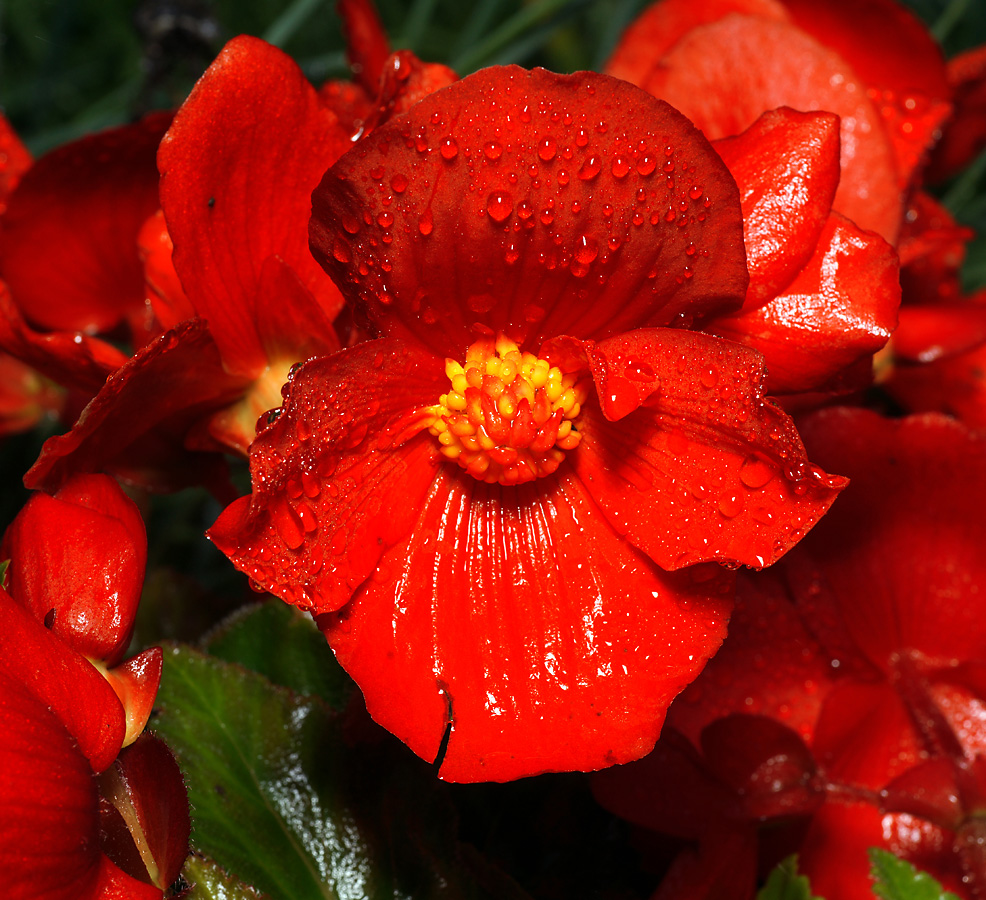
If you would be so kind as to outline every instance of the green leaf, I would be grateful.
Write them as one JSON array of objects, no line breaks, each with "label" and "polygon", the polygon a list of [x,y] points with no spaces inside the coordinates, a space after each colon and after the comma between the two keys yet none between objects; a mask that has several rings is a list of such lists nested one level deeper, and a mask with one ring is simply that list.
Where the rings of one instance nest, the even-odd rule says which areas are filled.
[{"label": "green leaf", "polygon": [[797,874],[797,855],[792,855],[777,865],[768,878],[764,886],[757,895],[757,900],[820,900],[811,893],[808,877]]},{"label": "green leaf", "polygon": [[188,859],[183,869],[182,875],[191,886],[189,892],[183,895],[186,900],[262,900],[263,896],[251,887],[246,885],[227,873],[213,861],[193,853]]},{"label": "green leaf", "polygon": [[300,693],[318,696],[334,709],[343,709],[355,686],[339,664],[311,617],[276,599],[246,606],[228,618],[206,639],[205,648],[207,652],[228,662],[238,663],[265,676],[274,683]]},{"label": "green leaf", "polygon": [[927,873],[918,871],[914,866],[889,852],[878,848],[871,848],[869,852],[871,863],[871,875],[874,880],[874,895],[885,900],[960,900],[955,894],[943,890],[940,884]]},{"label": "green leaf", "polygon": [[510,881],[464,850],[456,841],[448,798],[430,768],[399,745],[372,731],[376,742],[352,747],[343,738],[341,722],[321,700],[277,686],[261,675],[183,646],[165,648],[165,665],[153,727],[175,752],[186,778],[193,818],[192,846],[244,882],[275,898],[306,900],[413,897],[420,900],[522,896]]},{"label": "green leaf", "polygon": [[7,586],[7,573],[11,560],[8,559],[0,561],[0,587],[6,590]]}]

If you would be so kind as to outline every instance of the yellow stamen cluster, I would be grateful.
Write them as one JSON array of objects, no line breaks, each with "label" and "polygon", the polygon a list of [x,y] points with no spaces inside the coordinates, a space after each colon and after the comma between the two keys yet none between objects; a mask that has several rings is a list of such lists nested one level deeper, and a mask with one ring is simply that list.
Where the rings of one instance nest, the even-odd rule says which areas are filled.
[{"label": "yellow stamen cluster", "polygon": [[491,338],[478,341],[468,348],[465,364],[447,358],[446,371],[452,387],[430,411],[435,418],[428,430],[439,439],[442,454],[478,479],[489,483],[520,484],[553,473],[564,458],[565,452],[579,445],[580,435],[572,426],[588,394],[588,382],[563,371],[528,352],[522,353],[514,342],[502,336],[495,341]]}]

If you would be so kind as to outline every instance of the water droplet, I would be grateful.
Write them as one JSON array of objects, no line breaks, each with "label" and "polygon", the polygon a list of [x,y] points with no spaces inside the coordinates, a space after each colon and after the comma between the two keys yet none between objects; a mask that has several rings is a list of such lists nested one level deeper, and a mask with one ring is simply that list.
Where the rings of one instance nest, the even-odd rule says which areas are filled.
[{"label": "water droplet", "polygon": [[630,356],[625,360],[624,367],[624,375],[629,379],[636,381],[652,381],[656,379],[657,375],[651,366],[640,358],[634,356]]},{"label": "water droplet", "polygon": [[549,225],[553,222],[554,216],[554,212],[550,209],[545,209],[540,213],[540,218],[541,222],[545,225]]},{"label": "water droplet", "polygon": [[418,227],[420,232],[423,236],[427,236],[431,234],[433,229],[433,218],[431,209],[429,208],[420,214],[418,222]]},{"label": "water droplet", "polygon": [[394,217],[392,213],[388,211],[382,211],[377,217],[377,221],[380,227],[388,228],[394,223]]},{"label": "water droplet", "polygon": [[717,369],[713,367],[709,367],[700,373],[700,382],[707,388],[713,388],[718,382],[719,378],[719,374]]},{"label": "water droplet", "polygon": [[402,174],[396,174],[391,180],[391,188],[396,193],[403,193],[406,189],[408,185],[408,179]]},{"label": "water droplet", "polygon": [[557,146],[553,138],[547,136],[539,144],[537,152],[541,160],[550,161],[555,157],[557,150]]},{"label": "water droplet", "polygon": [[614,177],[620,179],[626,177],[630,170],[630,165],[626,158],[617,155],[614,159],[611,165],[611,170]]},{"label": "water droplet", "polygon": [[577,243],[574,255],[575,259],[582,265],[587,265],[593,262],[598,255],[598,243],[591,237],[583,234]]},{"label": "water droplet", "polygon": [[301,521],[284,498],[273,506],[272,516],[277,534],[288,549],[295,550],[302,546],[304,539],[304,533]]},{"label": "water droplet", "polygon": [[500,192],[492,192],[487,199],[487,211],[491,218],[498,222],[503,222],[510,216],[513,211],[513,201],[509,194]]},{"label": "water droplet", "polygon": [[702,196],[703,190],[701,186],[696,185],[691,187],[688,193],[691,199],[696,200]]},{"label": "water droplet", "polygon": [[656,170],[656,160],[651,155],[645,155],[637,162],[637,170],[639,175],[644,176],[649,176]]},{"label": "water droplet", "polygon": [[734,518],[742,512],[745,501],[743,495],[734,491],[725,491],[718,497],[718,505],[720,513],[727,518]]},{"label": "water droplet", "polygon": [[339,263],[349,263],[352,258],[351,251],[348,243],[337,236],[333,244],[333,256]]},{"label": "water droplet", "polygon": [[446,160],[452,160],[458,155],[458,145],[454,138],[450,137],[446,137],[442,142],[440,146],[440,155]]},{"label": "water droplet", "polygon": [[590,156],[584,162],[580,168],[578,174],[579,179],[585,181],[594,179],[599,173],[601,169],[601,162],[599,158],[595,156]]},{"label": "water droplet", "polygon": [[749,457],[742,465],[740,472],[740,479],[744,485],[755,490],[763,487],[773,479],[775,471],[767,462],[757,457]]},{"label": "water droplet", "polygon": [[496,160],[500,158],[503,152],[503,147],[499,142],[494,140],[486,143],[483,148],[484,155],[491,160]]}]

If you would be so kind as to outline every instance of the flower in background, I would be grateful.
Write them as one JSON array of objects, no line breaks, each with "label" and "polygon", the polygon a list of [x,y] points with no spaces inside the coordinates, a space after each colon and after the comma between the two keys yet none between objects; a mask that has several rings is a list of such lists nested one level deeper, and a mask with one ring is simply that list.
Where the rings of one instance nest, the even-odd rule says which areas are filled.
[{"label": "flower in background", "polygon": [[852,482],[817,528],[769,574],[741,578],[738,607],[723,649],[669,711],[669,732],[652,759],[596,777],[597,795],[614,811],[648,827],[699,840],[699,852],[685,854],[675,865],[679,874],[727,877],[732,870],[747,873],[746,891],[752,896],[758,855],[766,866],[795,850],[815,893],[854,900],[872,897],[867,848],[880,845],[926,870],[962,897],[976,897],[986,882],[979,817],[984,806],[986,698],[980,517],[986,449],[981,438],[937,415],[892,422],[862,410],[835,409],[804,419],[800,428],[814,456],[848,474]]},{"label": "flower in background", "polygon": [[189,831],[188,807],[181,775],[167,748],[151,736],[142,733],[153,704],[162,668],[161,648],[153,648],[124,661],[143,580],[147,541],[136,506],[105,476],[81,476],[68,482],[56,496],[35,494],[5,533],[0,556],[9,560],[0,599],[0,855],[8,890],[14,897],[75,898],[160,898],[177,876],[186,854]]},{"label": "flower in background", "polygon": [[598,75],[563,76],[495,67],[424,99],[362,140],[330,170],[313,197],[312,248],[376,338],[302,366],[293,375],[283,408],[251,448],[254,494],[229,507],[209,535],[255,582],[316,615],[338,658],[362,687],[370,713],[425,758],[434,759],[450,726],[441,772],[449,780],[505,780],[548,770],[597,768],[639,757],[653,745],[669,701],[695,676],[721,641],[731,602],[731,577],[710,560],[763,567],[782,555],[826,509],[843,483],[810,467],[790,419],[763,397],[763,360],[756,351],[687,329],[741,305],[747,286],[740,203],[734,182],[706,140],[681,115],[629,85]]}]

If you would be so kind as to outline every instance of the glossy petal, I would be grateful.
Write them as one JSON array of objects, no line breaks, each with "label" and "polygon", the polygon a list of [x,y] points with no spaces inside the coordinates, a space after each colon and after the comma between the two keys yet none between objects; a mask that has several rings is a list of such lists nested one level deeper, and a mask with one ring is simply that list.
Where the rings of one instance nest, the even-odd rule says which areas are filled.
[{"label": "glossy petal", "polygon": [[714,22],[726,15],[733,13],[784,22],[789,20],[784,4],[777,0],[661,0],[650,5],[626,30],[605,68],[607,73],[635,84],[650,92],[650,81],[662,66],[661,57],[694,27]]},{"label": "glossy petal", "polygon": [[948,62],[947,69],[948,78],[953,94],[952,98],[954,107],[952,118],[948,120],[941,140],[934,150],[929,167],[929,178],[937,182],[956,173],[969,164],[986,146],[986,45],[959,54]]},{"label": "glossy petal", "polygon": [[958,356],[975,350],[986,341],[986,292],[982,292],[978,302],[963,301],[930,305],[909,306],[901,308],[899,326],[894,333],[892,345],[895,359],[905,364],[910,363],[925,364]]},{"label": "glossy petal", "polygon": [[820,389],[856,364],[863,363],[886,344],[897,322],[900,299],[897,258],[892,248],[879,236],[861,230],[835,212],[825,224],[813,256],[786,290],[762,307],[738,316],[722,317],[711,323],[708,329],[724,338],[751,346],[764,354],[768,374],[767,389],[772,394],[805,392]]},{"label": "glossy petal", "polygon": [[107,331],[128,315],[144,307],[143,273],[135,250],[138,230],[158,206],[158,178],[154,163],[155,151],[172,115],[153,114],[135,124],[89,136],[50,152],[29,169],[8,201],[8,208],[0,224],[0,271],[25,319],[42,328],[64,331]]},{"label": "glossy petal", "polygon": [[6,209],[6,200],[17,185],[24,174],[33,164],[33,158],[16,133],[5,116],[0,113],[0,216]]},{"label": "glossy petal", "polygon": [[941,50],[928,28],[904,5],[894,0],[827,0],[823,3],[812,0],[783,0],[795,24],[846,60],[866,85],[868,95],[880,111],[884,127],[894,149],[901,186],[908,185],[934,143],[950,110],[950,91]]},{"label": "glossy petal", "polygon": [[986,500],[986,442],[956,423],[933,415],[890,422],[863,410],[837,409],[817,414],[801,424],[801,432],[815,459],[848,474],[852,483],[788,565],[794,584],[817,604],[828,597],[862,652],[877,666],[885,670],[892,658],[906,650],[918,651],[931,662],[947,665],[981,658],[986,639],[984,545],[986,538],[982,513]]},{"label": "glossy petal", "polygon": [[188,798],[181,772],[172,754],[162,741],[146,732],[131,746],[122,751],[114,766],[100,779],[101,793],[117,808],[127,828],[140,847],[145,871],[130,873],[142,879],[150,878],[162,890],[166,890],[177,878],[188,852],[190,825]]},{"label": "glossy petal", "polygon": [[901,225],[902,203],[894,151],[883,128],[879,112],[866,95],[866,87],[846,61],[791,24],[732,14],[713,24],[695,27],[664,56],[661,67],[647,84],[648,90],[672,104],[695,122],[711,140],[741,133],[763,112],[783,105],[804,111],[822,109],[841,116],[841,176],[833,207],[863,228],[875,231],[893,243]]},{"label": "glossy petal", "polygon": [[56,332],[49,334],[37,331],[30,326],[13,300],[6,284],[0,281],[0,347],[57,383],[91,396],[97,392],[111,373],[125,362],[127,357],[112,345],[97,338],[70,332]]},{"label": "glossy petal", "polygon": [[809,261],[826,225],[839,178],[839,119],[832,114],[820,112],[802,113],[784,107],[763,113],[742,135],[717,141],[714,146],[736,180],[740,190],[744,224],[744,237],[751,280],[743,310],[747,311],[763,305],[788,287]]},{"label": "glossy petal", "polygon": [[196,313],[207,319],[228,370],[255,378],[267,363],[253,310],[264,301],[259,295],[263,268],[268,257],[279,256],[296,274],[330,317],[341,307],[339,293],[307,252],[307,226],[311,193],[325,169],[349,146],[349,138],[332,113],[319,104],[315,91],[289,56],[258,39],[242,36],[231,40],[190,94],[161,145],[157,161],[162,175],[161,201],[174,247],[174,264]]},{"label": "glossy petal", "polygon": [[107,671],[104,675],[116,694],[125,711],[126,717],[126,731],[123,743],[125,747],[130,746],[143,731],[151,714],[161,677],[163,662],[161,647],[152,647]]},{"label": "glossy petal", "polygon": [[273,424],[260,432],[250,454],[254,493],[228,508],[208,533],[211,539],[244,573],[290,603],[322,613],[341,607],[373,571],[385,550],[403,538],[417,519],[417,508],[435,477],[436,444],[428,435],[417,436],[422,427],[414,410],[433,404],[448,387],[441,359],[383,338],[305,364],[294,374],[285,404]]},{"label": "glossy petal", "polygon": [[439,354],[460,358],[475,336],[475,323],[533,346],[559,334],[602,336],[645,323],[666,324],[680,316],[689,320],[738,305],[746,286],[739,204],[732,178],[699,133],[674,111],[627,84],[590,74],[567,76],[507,67],[483,70],[416,104],[404,117],[375,130],[331,169],[313,196],[312,252],[383,333],[410,335]]},{"label": "glossy petal", "polygon": [[639,758],[652,749],[670,700],[694,677],[721,642],[731,601],[731,577],[712,566],[665,574],[608,525],[578,480],[570,476],[548,478],[510,489],[484,484],[447,466],[439,470],[408,539],[388,550],[349,605],[318,620],[338,659],[361,686],[370,714],[427,760],[436,756],[448,721],[452,728],[439,774],[448,781],[506,780],[554,770],[591,770]]},{"label": "glossy petal", "polygon": [[7,575],[9,593],[40,622],[44,621],[50,629],[77,652],[91,659],[104,661],[111,665],[120,659],[128,644],[143,584],[146,555],[146,534],[138,509],[113,480],[104,476],[83,474],[65,483],[54,497],[40,493],[34,494],[4,535],[0,558],[11,560]]},{"label": "glossy petal", "polygon": [[748,349],[701,334],[667,329],[642,329],[587,347],[601,408],[586,403],[579,427],[582,438],[571,458],[576,473],[615,528],[667,570],[706,560],[735,561],[758,569],[772,563],[796,543],[829,506],[845,482],[809,465],[792,421],[763,396],[761,356]]},{"label": "glossy petal", "polygon": [[[242,396],[249,382],[241,376],[227,373],[212,335],[202,320],[197,319],[184,322],[141,350],[110,377],[70,432],[48,439],[37,462],[25,477],[25,484],[33,488],[55,489],[77,472],[121,471],[133,472],[133,465],[144,484],[206,483],[215,472],[180,446],[192,422]],[[148,454],[148,441],[167,441],[163,459]]]},{"label": "glossy petal", "polygon": [[167,229],[163,211],[159,210],[143,224],[138,236],[138,252],[143,265],[147,299],[153,309],[155,317],[162,328],[170,329],[183,320],[195,317],[195,312],[182,287],[173,263],[173,243]]},{"label": "glossy petal", "polygon": [[834,681],[829,658],[804,624],[775,571],[754,574],[740,573],[737,580],[737,604],[730,622],[729,634],[721,649],[698,678],[685,690],[669,712],[668,721],[698,746],[702,730],[718,718],[740,713],[774,717],[810,744],[823,700]]},{"label": "glossy petal", "polygon": [[0,591],[0,674],[18,681],[48,707],[66,728],[95,772],[100,772],[109,766],[121,747],[125,731],[124,711],[111,688],[96,668],[83,657],[67,646],[7,595],[5,591]]},{"label": "glossy petal", "polygon": [[109,859],[104,855],[99,858],[99,866],[96,882],[90,900],[158,900],[162,893],[159,887],[137,880],[121,870]]},{"label": "glossy petal", "polygon": [[88,763],[59,719],[48,709],[44,701],[9,674],[0,672],[0,866],[3,870],[5,894],[24,900],[78,900],[90,897],[89,889],[95,878],[99,858],[98,801],[95,782]]}]

